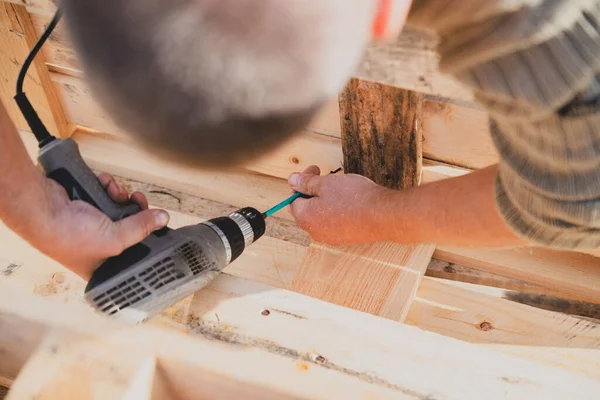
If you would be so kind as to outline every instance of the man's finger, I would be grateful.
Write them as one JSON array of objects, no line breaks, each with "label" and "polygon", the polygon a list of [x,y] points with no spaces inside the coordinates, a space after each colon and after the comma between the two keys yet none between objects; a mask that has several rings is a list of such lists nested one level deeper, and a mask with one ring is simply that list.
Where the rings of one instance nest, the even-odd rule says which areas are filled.
[{"label": "man's finger", "polygon": [[139,205],[141,209],[142,210],[146,210],[150,207],[149,206],[146,196],[140,192],[135,192],[130,196],[131,201]]},{"label": "man's finger", "polygon": [[290,213],[296,221],[298,224],[303,219],[303,215],[305,211],[309,205],[310,199],[306,199],[300,198],[296,200],[289,206],[289,211]]},{"label": "man's finger", "polygon": [[104,173],[102,173],[98,175],[98,179],[102,187],[106,190],[107,190],[109,185],[114,179],[110,174]]},{"label": "man's finger", "polygon": [[289,181],[290,186],[296,191],[307,195],[314,196],[318,196],[321,184],[323,177],[316,175],[311,175],[295,173],[290,176]]},{"label": "man's finger", "polygon": [[316,175],[320,175],[321,172],[319,167],[315,165],[310,165],[302,172],[303,174]]},{"label": "man's finger", "polygon": [[113,176],[103,173],[98,175],[98,179],[101,185],[106,191],[111,199],[116,202],[121,203],[125,203],[129,201],[129,196],[127,190],[122,186],[117,183]]},{"label": "man's finger", "polygon": [[111,239],[116,241],[115,247],[121,250],[121,251],[140,242],[153,232],[166,226],[169,221],[169,216],[167,212],[163,210],[151,209],[153,210],[145,210],[119,221],[112,224],[108,234],[111,235]]}]

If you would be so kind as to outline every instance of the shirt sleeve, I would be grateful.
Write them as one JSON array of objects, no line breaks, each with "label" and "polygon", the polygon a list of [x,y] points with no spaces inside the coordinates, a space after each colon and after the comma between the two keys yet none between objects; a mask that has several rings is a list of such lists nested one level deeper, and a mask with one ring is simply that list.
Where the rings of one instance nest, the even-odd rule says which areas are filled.
[{"label": "shirt sleeve", "polygon": [[496,203],[500,214],[515,233],[535,245],[572,250],[600,249],[600,1],[542,0],[524,0],[471,2],[473,18],[443,13],[446,0],[422,0],[419,6],[409,18],[421,25],[438,28],[441,71],[451,74],[473,90],[476,100],[485,107],[490,116],[490,132],[500,155],[499,171],[495,184]]}]

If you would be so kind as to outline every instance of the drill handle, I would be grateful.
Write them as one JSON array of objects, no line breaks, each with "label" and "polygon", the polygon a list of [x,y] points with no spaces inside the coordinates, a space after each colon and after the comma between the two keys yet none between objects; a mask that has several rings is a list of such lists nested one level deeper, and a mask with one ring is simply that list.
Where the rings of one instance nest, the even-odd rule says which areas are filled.
[{"label": "drill handle", "polygon": [[96,207],[112,220],[117,221],[141,211],[137,204],[117,204],[108,195],[106,191],[101,185],[97,177],[82,159],[77,143],[69,137],[68,139],[55,139],[41,148],[38,160],[48,178],[52,179],[59,183],[66,191],[71,200],[82,200]]}]

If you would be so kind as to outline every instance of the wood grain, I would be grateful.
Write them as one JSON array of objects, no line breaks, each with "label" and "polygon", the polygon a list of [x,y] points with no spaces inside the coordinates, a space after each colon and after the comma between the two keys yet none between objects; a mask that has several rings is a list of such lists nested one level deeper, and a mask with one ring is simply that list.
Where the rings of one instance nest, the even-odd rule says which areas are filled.
[{"label": "wood grain", "polygon": [[431,259],[434,247],[426,245],[406,246],[385,243],[337,248],[316,244],[311,245],[291,284],[291,290],[329,302],[395,320],[402,321],[406,316],[425,270]]},{"label": "wood grain", "polygon": [[[307,254],[292,283],[292,290],[336,304],[399,321],[404,321],[416,294],[418,286],[430,261],[434,245],[409,246],[392,243],[377,243],[365,245],[337,248],[315,244],[311,245]],[[421,139],[419,129],[422,97],[416,93],[352,79],[340,97],[340,106],[345,172],[361,174],[381,185],[396,189],[407,188],[417,185],[420,177],[421,159]]]},{"label": "wood grain", "polygon": [[[473,340],[481,343],[511,345],[527,340],[535,344],[536,340],[557,347],[570,347],[569,351],[557,351],[538,352],[528,346],[508,347],[510,354],[519,354],[520,349],[526,358],[530,356],[537,361],[565,365],[570,369],[585,373],[593,372],[595,353],[591,355],[587,349],[593,348],[597,342],[598,329],[579,329],[578,326],[592,326],[589,321],[559,313],[537,309],[524,305],[518,305],[517,313],[513,316],[513,303],[508,297],[501,299],[496,292],[487,290],[481,294],[482,286],[459,287],[430,278],[424,277],[407,322],[423,329],[441,333],[464,340]],[[81,303],[85,282],[53,261],[40,254],[6,228],[0,228],[0,238],[3,244],[3,250],[0,261],[0,285],[5,284],[14,289],[18,288],[41,297],[53,298],[67,303]],[[225,269],[227,273],[282,289],[290,288],[292,278],[300,267],[307,250],[304,246],[265,236],[251,247],[234,263]],[[208,316],[222,321],[221,313],[216,316],[207,310],[198,309],[198,303],[187,299],[169,308],[152,322],[153,325],[169,326],[186,324],[191,314]],[[207,218],[219,215],[203,209],[202,217],[171,212],[171,227],[178,227],[199,222]],[[14,377],[25,360],[22,352],[9,357],[5,355],[0,366],[8,367],[8,359],[13,369],[0,369],[4,373]],[[267,301],[266,305],[275,316],[280,310],[301,315],[303,308],[281,309]],[[480,324],[484,321],[493,322],[493,330],[480,330]],[[197,295],[208,302],[208,294],[204,290]],[[16,348],[23,338],[21,334],[14,337]],[[28,337],[38,335],[32,327]],[[251,306],[260,310],[266,304]],[[218,297],[210,304],[218,304]]]},{"label": "wood grain", "polygon": [[476,169],[485,167],[499,162],[499,156],[490,135],[488,117],[487,113],[480,109],[443,102],[430,100],[425,100],[423,106],[423,156],[429,158],[463,167]]},{"label": "wood grain", "polygon": [[[30,37],[32,30],[31,23],[28,19],[27,11],[21,6],[0,1],[0,98],[11,119],[19,129],[30,129],[21,113],[14,100],[16,92],[16,81],[22,65],[29,53],[30,49],[29,43],[34,39]],[[36,58],[32,66],[29,70],[24,83],[24,90],[39,116],[52,134],[66,134],[66,122],[63,117],[55,121],[55,116],[61,116],[60,105],[49,90],[52,86],[42,57]],[[47,91],[52,95],[47,97]]]},{"label": "wood grain", "polygon": [[[182,334],[175,325],[170,329],[152,326],[132,327],[101,317],[82,305],[37,298],[6,287],[0,291],[0,327],[10,326],[10,332],[21,333],[26,326],[35,326],[44,332],[46,340],[55,332],[62,331],[62,336],[56,335],[56,347],[46,353],[50,366],[64,353],[105,354],[100,358],[117,371],[126,358],[134,365],[150,357],[155,358],[162,369],[169,370],[174,364],[182,366],[166,375],[171,379],[186,370],[185,378],[171,383],[182,393],[196,394],[197,398],[206,398],[220,385],[227,389],[221,398],[270,398],[281,392],[299,398],[328,399],[334,397],[351,399],[382,398],[422,399],[436,397],[469,399],[476,398],[503,399],[507,398],[588,399],[600,389],[600,381],[565,369],[505,354],[377,317],[329,304],[304,296],[222,274],[206,289],[191,300],[191,316],[184,328],[189,334]],[[94,381],[94,366],[71,357],[71,380],[91,376]],[[8,353],[18,352],[24,355],[42,342],[24,338],[21,348],[5,348],[4,329],[0,334],[0,346]],[[36,376],[25,374],[22,382],[18,377],[14,387],[35,383]],[[41,384],[35,394],[43,392],[48,386]],[[264,309],[272,310],[268,317],[261,314]],[[54,385],[54,380],[46,379],[47,385]],[[84,394],[82,400],[93,398]],[[60,371],[49,366],[48,371]],[[141,374],[145,383],[147,374]]]},{"label": "wood grain", "polygon": [[[73,132],[74,128],[68,121],[64,112],[60,98],[56,92],[56,88],[50,77],[44,54],[38,54],[34,61],[33,66],[37,71],[39,77],[39,81],[42,87],[57,130],[52,133],[63,138],[70,136]],[[13,6],[20,25],[22,28],[28,48],[32,49],[38,41],[40,35],[37,33],[29,14],[26,8],[22,6]]]},{"label": "wood grain", "polygon": [[529,282],[558,291],[565,297],[596,303],[600,303],[600,259],[591,255],[564,251],[558,251],[536,248],[529,248],[504,250],[473,249],[438,246],[435,253],[435,257],[441,260],[453,262],[469,267],[478,269]]},{"label": "wood grain", "polygon": [[[302,131],[281,146],[245,166],[247,170],[284,179],[288,178],[292,173],[301,171],[310,165],[317,165],[324,171],[334,170],[342,165],[343,158],[340,139],[308,131]],[[115,124],[107,113],[99,106],[85,82],[78,78],[61,74],[53,73],[52,76],[66,107],[70,120],[81,126],[126,139],[129,137],[128,133]]]},{"label": "wood grain", "polygon": [[342,146],[344,154],[344,168],[346,173],[356,173],[367,177],[380,185],[394,189],[408,188],[417,185],[420,176],[422,163],[421,134],[423,97],[418,93],[379,84],[352,79],[345,88],[340,97],[340,116],[342,131]]}]

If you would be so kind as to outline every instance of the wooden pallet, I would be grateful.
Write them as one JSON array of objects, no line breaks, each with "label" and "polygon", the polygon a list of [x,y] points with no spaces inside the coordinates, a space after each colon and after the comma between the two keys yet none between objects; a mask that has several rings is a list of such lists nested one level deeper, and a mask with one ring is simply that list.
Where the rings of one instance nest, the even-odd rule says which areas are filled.
[{"label": "wooden pallet", "polygon": [[[531,248],[499,251],[437,247],[427,244],[404,246],[387,243],[336,249],[312,243],[285,213],[269,222],[267,234],[229,267],[211,286],[175,305],[143,326],[126,326],[95,313],[81,300],[85,282],[33,249],[6,228],[0,226],[0,378],[10,389],[8,398],[144,399],[265,398],[543,398],[594,399],[600,390],[600,259],[591,255]],[[301,134],[280,149],[234,172],[209,173],[168,163],[140,150],[94,101],[65,32],[60,25],[31,72],[25,88],[44,122],[62,137],[74,136],[87,162],[96,170],[114,173],[126,187],[145,192],[153,206],[170,209],[173,228],[199,222],[247,205],[264,210],[288,195],[287,175],[314,163],[326,171],[358,160],[348,138],[367,135],[361,115],[374,110],[376,101],[407,107],[406,120],[398,121],[379,110],[384,126],[376,129],[392,150],[406,134],[421,140],[381,157],[409,157],[410,171],[385,184],[405,187],[461,175],[498,161],[487,131],[487,114],[471,102],[470,94],[436,70],[435,38],[421,32],[406,32],[396,44],[370,47],[354,81]],[[12,90],[19,64],[52,16],[54,7],[50,0],[0,1],[0,97],[18,126],[32,157],[37,153],[36,144],[16,108],[12,107]],[[389,179],[390,174],[362,163],[360,168],[373,179]],[[402,125],[415,127],[388,136],[385,129]]]}]

